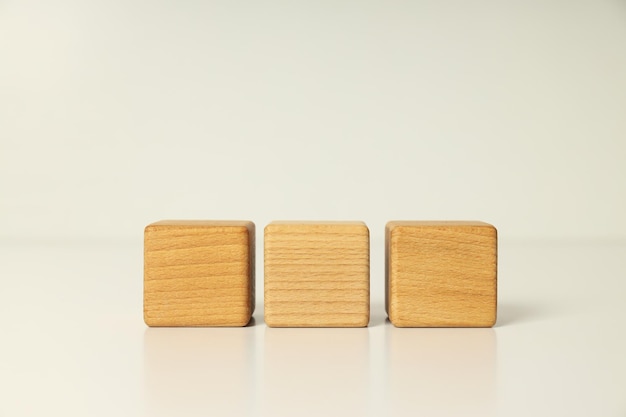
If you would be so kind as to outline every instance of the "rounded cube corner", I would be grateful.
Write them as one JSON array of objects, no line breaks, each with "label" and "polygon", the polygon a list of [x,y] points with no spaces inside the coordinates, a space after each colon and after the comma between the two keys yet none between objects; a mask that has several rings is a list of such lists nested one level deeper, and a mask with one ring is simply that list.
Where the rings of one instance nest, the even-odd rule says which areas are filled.
[{"label": "rounded cube corner", "polygon": [[250,309],[246,309],[246,312],[243,313],[235,319],[232,325],[232,327],[245,327],[251,322],[253,317],[250,313]]},{"label": "rounded cube corner", "polygon": [[418,226],[410,226],[399,224],[395,224],[388,230],[389,236],[391,241],[396,241],[400,238],[407,235],[408,233],[412,233],[416,230]]},{"label": "rounded cube corner", "polygon": [[489,236],[495,238],[497,238],[498,232],[497,228],[492,224],[484,222],[478,227],[484,231],[482,232]]},{"label": "rounded cube corner", "polygon": [[230,226],[233,228],[232,230],[237,232],[238,233],[249,235],[250,233],[254,231],[254,226],[249,224],[248,225],[248,221],[243,224]]},{"label": "rounded cube corner", "polygon": [[242,243],[249,246],[252,242],[253,243],[255,238],[254,231],[250,229],[246,226],[234,226],[227,231],[223,232],[240,238]]},{"label": "rounded cube corner", "polygon": [[276,224],[273,222],[269,222],[263,229],[263,231],[265,236],[270,233],[274,233],[275,232]]},{"label": "rounded cube corner", "polygon": [[370,233],[370,232],[369,228],[365,222],[361,222],[357,224],[356,223],[355,228],[358,230],[365,236],[369,237]]},{"label": "rounded cube corner", "polygon": [[278,327],[280,327],[280,325],[275,319],[272,315],[265,312],[264,315],[264,321],[267,327],[273,328]]},{"label": "rounded cube corner", "polygon": [[249,229],[250,230],[254,230],[256,229],[256,225],[253,221],[249,220],[245,220],[247,221],[244,221],[245,225],[245,227]]},{"label": "rounded cube corner", "polygon": [[389,321],[397,327],[396,323],[398,322],[397,317],[396,304],[395,306],[396,301],[394,299],[393,295],[389,295],[389,304],[387,310],[387,314]]},{"label": "rounded cube corner", "polygon": [[393,221],[388,221],[385,226],[385,232],[391,236],[393,235],[397,235],[399,233],[406,232],[407,228],[413,228],[416,226],[408,226],[399,221],[395,220],[391,220]]},{"label": "rounded cube corner", "polygon": [[363,328],[364,327],[368,327],[370,322],[370,316],[369,312],[359,318],[355,324],[354,327],[359,327]]},{"label": "rounded cube corner", "polygon": [[152,318],[148,317],[147,313],[145,312],[144,311],[143,320],[144,322],[147,327],[157,327],[157,324]]},{"label": "rounded cube corner", "polygon": [[490,328],[494,327],[497,323],[498,316],[497,311],[497,307],[496,307],[493,312],[493,313],[488,316],[485,321],[481,327]]},{"label": "rounded cube corner", "polygon": [[396,316],[390,313],[388,317],[389,318],[389,322],[395,327],[398,328],[402,328],[407,327],[404,323],[399,320],[398,320]]},{"label": "rounded cube corner", "polygon": [[156,223],[150,223],[144,227],[144,235],[146,235],[153,232],[157,229],[157,226],[154,224]]}]

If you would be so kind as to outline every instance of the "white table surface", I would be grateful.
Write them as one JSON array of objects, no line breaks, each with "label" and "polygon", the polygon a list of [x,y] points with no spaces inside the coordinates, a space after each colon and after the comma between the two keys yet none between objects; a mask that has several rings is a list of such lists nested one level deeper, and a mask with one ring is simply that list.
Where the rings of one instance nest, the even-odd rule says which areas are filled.
[{"label": "white table surface", "polygon": [[[372,313],[370,327],[358,329],[270,329],[263,322],[262,296],[251,326],[244,328],[147,328],[142,321],[142,242],[114,241],[56,241],[24,242],[4,240],[0,247],[0,329],[0,416],[53,415],[147,415],[262,415],[273,416],[314,415],[510,415],[625,416],[626,408],[626,243],[606,241],[536,241],[499,243],[499,319],[494,329],[396,329],[386,319],[383,306],[382,241],[372,241]],[[257,265],[258,279],[262,282],[262,258]]]}]

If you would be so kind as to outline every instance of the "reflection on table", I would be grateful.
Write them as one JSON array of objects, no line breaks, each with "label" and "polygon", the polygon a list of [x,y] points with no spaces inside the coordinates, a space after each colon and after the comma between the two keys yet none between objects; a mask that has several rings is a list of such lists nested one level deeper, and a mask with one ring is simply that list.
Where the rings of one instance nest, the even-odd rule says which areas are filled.
[{"label": "reflection on table", "polygon": [[146,415],[155,416],[191,415],[206,416],[217,410],[220,416],[228,415],[241,416],[252,414],[255,406],[254,388],[256,367],[255,360],[255,345],[256,339],[253,328],[150,328],[145,331],[144,338]]},{"label": "reflection on table", "polygon": [[312,416],[337,415],[363,415],[367,413],[367,404],[365,400],[369,393],[369,333],[367,328],[266,328],[265,333],[262,394],[262,415],[275,416],[287,415]]},{"label": "reflection on table", "polygon": [[385,330],[387,357],[387,396],[394,415],[413,415],[424,412],[428,415],[491,415],[495,413],[497,357],[497,340],[495,331],[490,328],[437,328],[419,329],[397,328],[387,323]]}]

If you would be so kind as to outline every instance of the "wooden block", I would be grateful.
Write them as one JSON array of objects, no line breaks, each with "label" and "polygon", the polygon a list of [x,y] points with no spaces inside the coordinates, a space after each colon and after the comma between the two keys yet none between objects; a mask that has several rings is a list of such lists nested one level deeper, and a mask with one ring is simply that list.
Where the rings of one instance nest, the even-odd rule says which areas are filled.
[{"label": "wooden block", "polygon": [[492,226],[484,222],[436,221],[392,221],[386,225],[386,308],[391,322],[398,327],[490,327],[495,324],[497,304],[497,230]]},{"label": "wooden block", "polygon": [[369,321],[369,230],[363,222],[274,222],[265,227],[265,279],[265,323],[271,327],[365,327]]},{"label": "wooden block", "polygon": [[241,221],[163,221],[147,225],[144,236],[144,321],[149,326],[244,326],[250,321],[255,305],[254,259],[255,247],[255,228],[253,222]]}]

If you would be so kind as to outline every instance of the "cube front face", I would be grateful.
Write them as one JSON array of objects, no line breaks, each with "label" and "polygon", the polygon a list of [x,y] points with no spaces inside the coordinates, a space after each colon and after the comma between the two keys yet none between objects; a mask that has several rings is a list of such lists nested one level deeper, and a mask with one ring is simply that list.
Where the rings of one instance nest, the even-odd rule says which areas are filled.
[{"label": "cube front face", "polygon": [[265,227],[265,279],[265,323],[271,327],[364,327],[369,323],[369,229],[363,222],[274,222]]},{"label": "cube front face", "polygon": [[244,326],[250,321],[254,308],[254,223],[242,221],[162,221],[147,226],[144,235],[144,320],[148,326]]},{"label": "cube front face", "polygon": [[387,311],[391,322],[398,327],[490,327],[495,324],[497,304],[497,231],[492,225],[480,222],[388,222],[386,230],[386,283]]}]

